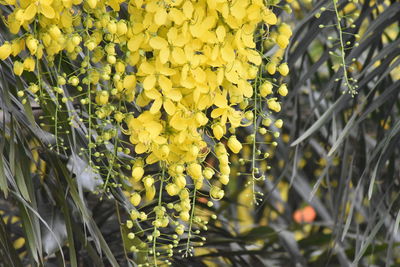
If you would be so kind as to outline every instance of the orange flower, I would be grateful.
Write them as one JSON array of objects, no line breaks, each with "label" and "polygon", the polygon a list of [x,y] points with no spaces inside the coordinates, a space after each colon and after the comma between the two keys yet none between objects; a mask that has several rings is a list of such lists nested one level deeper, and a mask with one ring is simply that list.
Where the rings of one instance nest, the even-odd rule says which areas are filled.
[{"label": "orange flower", "polygon": [[296,223],[310,223],[314,221],[316,217],[316,213],[313,207],[309,205],[301,209],[296,210],[293,214],[293,218]]}]

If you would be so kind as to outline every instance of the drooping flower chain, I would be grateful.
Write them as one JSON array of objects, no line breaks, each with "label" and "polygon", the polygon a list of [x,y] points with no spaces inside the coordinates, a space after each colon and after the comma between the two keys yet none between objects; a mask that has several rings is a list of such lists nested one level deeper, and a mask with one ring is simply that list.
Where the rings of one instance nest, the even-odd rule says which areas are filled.
[{"label": "drooping flower chain", "polygon": [[[87,154],[89,165],[100,172],[104,178],[103,187],[107,192],[108,186],[121,186],[132,204],[130,218],[125,225],[129,230],[128,238],[133,244],[125,244],[131,252],[148,253],[147,264],[157,265],[164,255],[171,256],[174,248],[179,246],[179,238],[183,236],[188,240],[181,251],[187,255],[192,254],[192,240],[199,239],[199,229],[206,229],[209,216],[203,216],[200,209],[196,211],[196,199],[208,191],[212,200],[220,200],[224,195],[223,186],[229,182],[231,172],[227,146],[232,153],[237,154],[242,150],[238,127],[253,127],[251,141],[253,152],[250,158],[253,189],[257,175],[258,134],[265,135],[274,120],[269,114],[281,111],[278,95],[285,96],[288,92],[285,84],[278,85],[274,76],[277,70],[284,77],[289,71],[286,63],[280,64],[291,34],[290,28],[284,23],[270,33],[270,26],[277,24],[277,17],[262,0],[145,1],[103,0],[41,0],[27,1],[4,0],[13,10],[7,17],[8,29],[16,38],[0,45],[0,59],[5,60],[10,56],[14,63],[14,74],[20,76],[27,72],[35,72],[37,80],[30,83],[25,90],[17,92],[23,102],[36,101],[43,107],[50,102],[55,103],[55,115],[49,120],[56,138],[73,130],[78,121],[87,127],[88,148],[82,148]],[[83,106],[83,114],[68,114],[66,106],[77,102]],[[55,147],[58,153],[68,153],[61,137]],[[98,168],[102,158],[106,156],[109,166],[105,171]],[[60,66],[66,62],[72,67],[69,73],[60,73]],[[278,50],[270,55],[258,47],[259,43],[268,50],[274,46]],[[62,127],[62,115],[72,125],[69,130]],[[274,127],[282,128],[282,120],[275,120]],[[217,166],[210,161],[211,156],[218,160]],[[145,204],[155,202],[151,211]],[[131,159],[127,164],[124,155]],[[49,69],[43,69],[47,61]],[[212,206],[213,202],[208,200],[207,205]],[[49,129],[44,123],[42,128]]]}]

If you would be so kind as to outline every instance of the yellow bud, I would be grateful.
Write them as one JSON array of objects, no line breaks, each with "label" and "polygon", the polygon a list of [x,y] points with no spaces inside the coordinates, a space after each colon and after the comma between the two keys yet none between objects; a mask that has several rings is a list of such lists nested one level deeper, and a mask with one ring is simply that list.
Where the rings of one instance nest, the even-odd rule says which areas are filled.
[{"label": "yellow bud", "polygon": [[275,121],[274,125],[278,128],[281,128],[283,125],[283,121],[281,119],[277,119],[279,120]]},{"label": "yellow bud", "polygon": [[66,81],[64,77],[62,76],[58,76],[57,81],[59,86],[60,85],[65,85],[66,83]]},{"label": "yellow bud", "polygon": [[266,97],[268,95],[273,93],[272,88],[273,90],[273,86],[271,82],[267,81],[263,83],[260,87],[260,94],[262,97]]},{"label": "yellow bud", "polygon": [[13,70],[15,74],[15,75],[20,76],[21,76],[24,70],[24,66],[23,63],[19,62],[20,61],[15,61],[14,63]]},{"label": "yellow bud", "polygon": [[5,60],[8,56],[9,57],[12,51],[12,46],[9,42],[5,42],[1,47],[0,45],[0,58],[1,60]]},{"label": "yellow bud", "polygon": [[168,145],[164,144],[163,144],[160,149],[161,153],[160,155],[162,159],[166,159],[168,156],[170,152],[170,149]]},{"label": "yellow bud", "polygon": [[262,124],[267,127],[271,125],[272,121],[270,118],[267,118],[262,120]]},{"label": "yellow bud", "polygon": [[119,123],[121,123],[124,118],[124,114],[120,112],[116,112],[114,115],[114,119]]},{"label": "yellow bud", "polygon": [[127,235],[128,239],[132,239],[131,240],[135,238],[135,234],[131,232],[132,233],[130,233]]},{"label": "yellow bud", "polygon": [[113,55],[108,55],[107,57],[107,61],[108,63],[113,65],[114,64],[116,63],[116,57]]},{"label": "yellow bud", "polygon": [[212,127],[214,137],[218,140],[220,140],[222,137],[224,133],[224,131],[223,127],[219,124],[214,124]]},{"label": "yellow bud", "polygon": [[133,209],[130,213],[130,218],[133,220],[137,220],[139,218],[140,214],[138,211],[134,210]]},{"label": "yellow bud", "polygon": [[188,174],[194,179],[199,179],[201,177],[202,173],[202,168],[200,164],[196,163],[191,163],[187,168]]},{"label": "yellow bud", "polygon": [[130,199],[130,201],[133,206],[137,206],[139,205],[141,201],[141,197],[139,193],[135,192],[136,193],[131,194]]},{"label": "yellow bud", "polygon": [[129,220],[127,220],[126,225],[128,229],[131,229],[133,226],[133,221]]},{"label": "yellow bud", "polygon": [[242,148],[242,144],[238,141],[235,135],[232,135],[228,140],[228,146],[232,152],[236,154],[239,153]]},{"label": "yellow bud", "polygon": [[269,99],[267,103],[269,109],[274,110],[272,111],[279,112],[281,110],[281,106],[280,105],[275,99],[276,98],[271,98],[273,99]]},{"label": "yellow bud", "polygon": [[218,157],[222,155],[226,155],[227,153],[227,151],[225,147],[222,143],[218,143],[215,147],[215,152],[217,156]]},{"label": "yellow bud", "polygon": [[31,84],[28,88],[28,90],[34,94],[38,92],[39,90],[39,86],[35,84]]},{"label": "yellow bud", "polygon": [[227,185],[229,182],[229,175],[221,175],[219,179],[219,180],[222,184]]},{"label": "yellow bud", "polygon": [[144,174],[144,170],[143,167],[139,166],[135,166],[134,168],[133,166],[132,173],[132,177],[134,181],[135,182],[136,182],[140,181]]},{"label": "yellow bud", "polygon": [[33,72],[35,69],[35,60],[31,57],[29,57],[25,59],[23,63],[24,69],[25,70],[31,72]]},{"label": "yellow bud", "polygon": [[282,86],[281,84],[278,90],[278,93],[282,96],[286,96],[288,94],[288,90],[286,84],[282,84]]},{"label": "yellow bud", "polygon": [[179,164],[175,166],[175,172],[179,174],[182,174],[184,170],[184,166],[180,164]]},{"label": "yellow bud", "polygon": [[179,225],[179,226],[175,228],[175,232],[179,235],[183,235],[184,231],[184,226],[183,225]]},{"label": "yellow bud", "polygon": [[[125,67],[126,67],[124,63],[120,61],[118,61],[115,65],[115,69],[117,73],[123,73],[125,71]],[[136,84],[136,79],[135,82]]]},{"label": "yellow bud", "polygon": [[289,72],[289,68],[287,63],[283,63],[279,65],[278,69],[279,73],[283,76],[287,76]]},{"label": "yellow bud", "polygon": [[124,21],[120,20],[119,22],[118,20],[117,27],[117,34],[121,36],[122,35],[126,34],[128,30],[126,23]]},{"label": "yellow bud", "polygon": [[216,186],[212,186],[210,190],[210,196],[214,199],[218,200],[222,199],[224,195],[224,191],[218,187]]},{"label": "yellow bud", "polygon": [[174,182],[177,186],[179,189],[183,189],[186,185],[186,179],[184,175],[179,175],[175,177],[174,178]]},{"label": "yellow bud", "polygon": [[33,55],[37,52],[38,44],[39,46],[39,41],[34,38],[31,36],[29,36],[26,41],[26,45],[29,50],[32,56]]},{"label": "yellow bud", "polygon": [[229,159],[228,154],[221,154],[223,155],[219,155],[218,158],[219,161],[221,165],[228,165],[229,163]]},{"label": "yellow bud", "polygon": [[279,27],[278,29],[279,33],[287,37],[288,38],[290,38],[292,35],[292,31],[289,25],[285,23],[282,23]]},{"label": "yellow bud", "polygon": [[180,213],[180,218],[181,220],[186,222],[189,221],[190,217],[189,212],[187,211],[183,211],[181,212]]},{"label": "yellow bud", "polygon": [[206,167],[203,172],[203,176],[207,179],[211,179],[215,173],[211,168],[207,167]]},{"label": "yellow bud", "polygon": [[192,144],[189,150],[189,152],[193,157],[197,157],[197,156],[200,150],[199,147],[193,144],[193,146]]},{"label": "yellow bud", "polygon": [[280,35],[277,36],[276,41],[279,47],[282,48],[286,48],[289,43],[289,38],[285,35],[280,34]]},{"label": "yellow bud", "polygon": [[97,104],[100,105],[104,105],[108,103],[109,99],[109,95],[108,91],[104,90],[97,92],[96,100],[95,98]]},{"label": "yellow bud", "polygon": [[177,185],[173,183],[168,183],[170,184],[167,184],[165,188],[167,192],[170,196],[174,196],[178,194],[179,193],[179,189]]},{"label": "yellow bud", "polygon": [[146,176],[143,180],[143,183],[146,188],[147,188],[151,187],[154,183],[154,178],[150,176]]},{"label": "yellow bud", "polygon": [[208,121],[207,117],[206,116],[203,112],[198,112],[195,114],[195,118],[197,122],[200,126],[205,125]]},{"label": "yellow bud", "polygon": [[53,24],[50,28],[49,31],[49,33],[53,40],[58,41],[61,35],[61,31],[60,30],[57,26]]},{"label": "yellow bud", "polygon": [[95,9],[97,4],[97,0],[87,0],[87,2],[90,8]]},{"label": "yellow bud", "polygon": [[220,170],[221,174],[225,175],[229,175],[231,170],[228,164],[222,164],[224,165],[220,165],[219,169],[220,167]]},{"label": "yellow bud", "polygon": [[272,62],[270,62],[266,65],[266,69],[268,73],[272,75],[275,74],[276,70],[276,65],[275,63],[271,61]]},{"label": "yellow bud", "polygon": [[68,83],[74,86],[77,86],[79,83],[79,79],[75,76],[73,76],[68,79]]},{"label": "yellow bud", "polygon": [[114,21],[110,21],[112,22],[109,22],[107,26],[107,30],[112,34],[115,34],[117,31],[117,25]]}]

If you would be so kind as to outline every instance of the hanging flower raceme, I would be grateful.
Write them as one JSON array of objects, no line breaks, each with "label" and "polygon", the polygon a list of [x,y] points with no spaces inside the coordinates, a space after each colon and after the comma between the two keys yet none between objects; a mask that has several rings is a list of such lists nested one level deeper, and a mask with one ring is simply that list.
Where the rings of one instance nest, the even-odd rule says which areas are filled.
[{"label": "hanging flower raceme", "polygon": [[[188,241],[186,254],[192,254],[193,228],[206,229],[207,219],[197,213],[196,201],[200,193],[208,192],[211,200],[221,200],[225,194],[224,187],[231,178],[230,154],[242,155],[246,143],[257,142],[254,133],[266,134],[274,119],[276,128],[283,127],[273,114],[281,110],[280,97],[289,94],[286,84],[277,85],[277,73],[285,77],[289,73],[288,64],[281,63],[284,50],[291,35],[290,27],[284,23],[274,28],[278,21],[274,13],[262,0],[219,1],[121,0],[38,0],[19,1],[5,0],[14,12],[7,14],[7,25],[16,38],[0,44],[0,59],[12,58],[14,75],[23,76],[25,72],[34,72],[38,78],[19,96],[42,105],[53,103],[58,115],[66,113],[73,114],[67,119],[70,128],[62,132],[56,118],[52,127],[57,138],[62,139],[77,127],[86,127],[87,147],[82,148],[80,154],[87,157],[90,167],[105,174],[102,192],[108,192],[107,187],[121,187],[132,206],[129,219],[125,225],[130,231],[128,238],[137,242],[129,247],[131,252],[146,251],[153,264],[158,264],[158,254],[166,247],[157,241],[166,228],[174,228],[174,236],[163,236],[163,241],[170,239],[167,253],[171,256],[181,237]],[[79,115],[66,112],[74,100],[85,108]],[[254,128],[249,140],[244,140],[239,127]],[[78,69],[59,73],[59,68],[65,61]],[[276,44],[278,50],[269,58],[263,49]],[[139,222],[139,227],[148,225],[149,220],[152,231],[136,229],[133,222]],[[57,141],[56,147],[57,153],[67,153]],[[107,158],[108,166],[100,166],[101,157]],[[218,165],[210,164],[208,159],[214,157]],[[148,204],[153,202],[154,209],[149,211]]]}]

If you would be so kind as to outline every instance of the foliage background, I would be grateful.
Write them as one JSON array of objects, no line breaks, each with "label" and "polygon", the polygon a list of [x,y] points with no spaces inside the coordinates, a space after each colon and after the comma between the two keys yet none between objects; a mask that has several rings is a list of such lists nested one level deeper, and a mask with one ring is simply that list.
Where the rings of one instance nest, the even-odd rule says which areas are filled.
[{"label": "foliage background", "polygon": [[[400,40],[399,35],[400,5],[398,1],[338,1],[339,11],[352,15],[354,28],[345,28],[344,40],[354,41],[354,34],[359,34],[359,45],[346,49],[346,60],[356,59],[347,72],[357,80],[358,95],[342,94],[343,85],[335,80],[343,76],[343,69],[329,51],[339,51],[336,27],[319,28],[320,24],[331,25],[336,23],[331,1],[288,1],[294,12],[290,15],[282,14],[281,19],[295,27],[286,58],[290,68],[289,94],[284,103],[280,117],[285,123],[278,147],[272,154],[266,181],[258,185],[264,194],[262,205],[254,207],[250,204],[244,178],[241,174],[231,179],[227,196],[219,207],[211,212],[218,214],[218,219],[210,223],[205,245],[198,248],[194,257],[186,258],[174,256],[172,266],[397,266],[400,262],[399,207],[400,169],[399,154],[400,124],[399,103],[400,83]],[[121,192],[115,189],[111,199],[103,199],[87,191],[95,186],[90,178],[93,174],[85,171],[86,164],[76,155],[69,159],[57,157],[45,147],[55,141],[34,123],[40,111],[21,104],[15,93],[25,85],[12,75],[12,61],[0,62],[0,188],[2,192],[0,196],[0,266],[61,266],[65,264],[73,266],[128,266],[118,220],[126,215],[126,201]],[[293,220],[293,212],[309,204],[316,210],[317,218],[309,223],[298,223]],[[71,170],[68,164],[70,160],[81,163],[81,168]],[[75,140],[69,140],[69,146],[78,145],[83,139],[78,136]],[[3,24],[0,33],[5,34],[6,30]],[[326,11],[321,12],[321,7],[327,7]],[[250,134],[243,129],[243,135]]]}]

